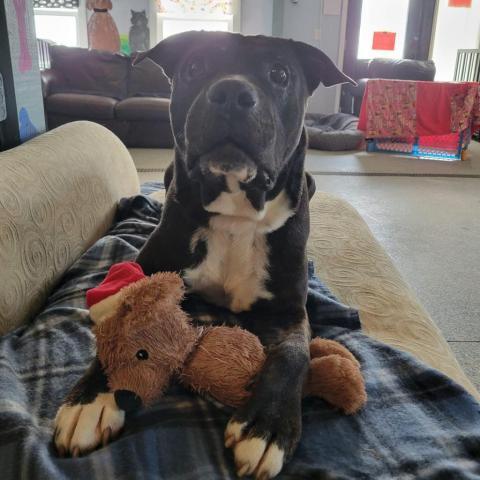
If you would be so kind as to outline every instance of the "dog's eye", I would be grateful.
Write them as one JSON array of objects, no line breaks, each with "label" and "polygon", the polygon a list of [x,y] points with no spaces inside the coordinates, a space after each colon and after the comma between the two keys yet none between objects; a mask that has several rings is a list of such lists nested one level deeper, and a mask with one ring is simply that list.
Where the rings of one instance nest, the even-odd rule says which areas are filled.
[{"label": "dog's eye", "polygon": [[195,59],[194,59],[187,65],[186,72],[188,79],[192,80],[200,77],[204,74],[205,70],[205,65],[202,59],[197,58]]},{"label": "dog's eye", "polygon": [[149,355],[147,351],[143,349],[139,350],[138,350],[136,354],[136,358],[139,360],[147,360],[149,357]]},{"label": "dog's eye", "polygon": [[286,68],[280,64],[274,64],[269,72],[269,76],[272,82],[282,86],[285,86],[288,82],[288,72]]}]

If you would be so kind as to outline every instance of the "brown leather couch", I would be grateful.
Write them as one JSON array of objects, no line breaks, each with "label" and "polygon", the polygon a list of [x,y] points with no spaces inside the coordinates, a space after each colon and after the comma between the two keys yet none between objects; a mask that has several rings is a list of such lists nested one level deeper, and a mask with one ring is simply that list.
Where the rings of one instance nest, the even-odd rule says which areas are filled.
[{"label": "brown leather couch", "polygon": [[172,147],[173,143],[169,117],[170,85],[162,70],[148,58],[133,67],[129,56],[107,52],[53,45],[50,49],[50,68],[41,72],[43,92],[48,128],[52,129],[66,123],[78,120],[89,120],[104,125],[119,137],[127,147]]}]

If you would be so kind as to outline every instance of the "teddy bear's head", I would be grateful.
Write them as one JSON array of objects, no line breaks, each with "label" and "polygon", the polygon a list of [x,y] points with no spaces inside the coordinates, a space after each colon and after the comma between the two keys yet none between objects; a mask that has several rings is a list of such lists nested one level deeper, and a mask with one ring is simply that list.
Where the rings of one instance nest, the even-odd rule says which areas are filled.
[{"label": "teddy bear's head", "polygon": [[179,305],[184,293],[183,281],[176,273],[162,272],[149,277],[145,277],[121,289],[116,295],[115,304],[110,313],[101,315],[94,320],[96,324],[93,330],[97,343],[97,356],[107,376],[109,388],[115,393],[115,398],[121,409],[130,410],[142,404],[147,405],[160,396],[170,381],[172,376],[180,369],[196,342],[199,332],[192,326],[188,317]]}]

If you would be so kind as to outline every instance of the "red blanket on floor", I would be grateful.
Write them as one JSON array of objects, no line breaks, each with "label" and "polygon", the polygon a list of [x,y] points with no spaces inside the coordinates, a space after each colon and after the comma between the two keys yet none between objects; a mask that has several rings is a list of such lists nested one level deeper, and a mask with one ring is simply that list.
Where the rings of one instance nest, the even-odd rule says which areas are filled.
[{"label": "red blanket on floor", "polygon": [[366,132],[366,138],[397,137],[415,137],[435,135],[445,135],[454,132],[460,132],[472,126],[474,130],[480,128],[480,83],[472,82],[455,83],[451,82],[432,82],[378,79],[368,80],[362,104],[358,128]]}]

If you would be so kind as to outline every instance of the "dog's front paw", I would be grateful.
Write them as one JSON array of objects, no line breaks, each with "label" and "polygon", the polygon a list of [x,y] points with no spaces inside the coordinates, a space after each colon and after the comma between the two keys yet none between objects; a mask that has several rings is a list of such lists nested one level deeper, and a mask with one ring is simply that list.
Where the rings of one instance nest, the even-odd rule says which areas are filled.
[{"label": "dog's front paw", "polygon": [[82,404],[73,404],[65,403],[59,409],[55,419],[54,442],[60,456],[71,455],[75,457],[87,453],[101,445],[105,445],[115,437],[123,427],[125,418],[125,412],[119,409],[112,393],[99,393],[93,402]]},{"label": "dog's front paw", "polygon": [[287,402],[283,406],[278,403],[259,406],[252,397],[249,403],[235,414],[229,422],[225,431],[225,447],[233,448],[234,458],[238,476],[253,475],[259,480],[271,479],[280,473],[285,461],[289,459],[295,450],[301,435],[301,416],[300,405],[288,406]]}]

